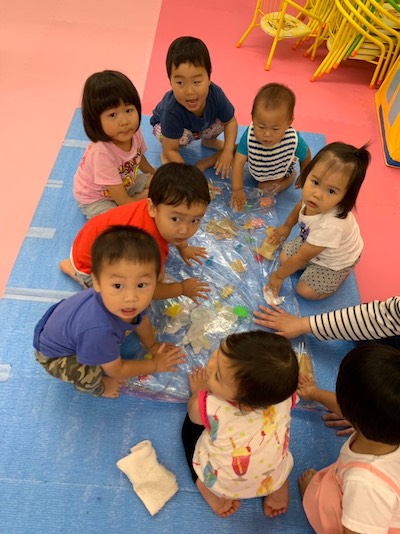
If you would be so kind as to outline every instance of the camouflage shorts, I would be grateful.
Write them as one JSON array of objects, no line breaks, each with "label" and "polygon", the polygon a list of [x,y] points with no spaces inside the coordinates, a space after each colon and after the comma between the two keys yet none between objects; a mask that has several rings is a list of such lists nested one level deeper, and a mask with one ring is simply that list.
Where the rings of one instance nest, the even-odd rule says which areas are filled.
[{"label": "camouflage shorts", "polygon": [[65,382],[72,383],[78,391],[88,393],[94,396],[101,396],[104,391],[104,385],[102,381],[103,372],[100,366],[90,366],[79,363],[75,355],[57,358],[48,358],[44,356],[39,351],[35,350],[35,357],[39,364],[52,376]]}]

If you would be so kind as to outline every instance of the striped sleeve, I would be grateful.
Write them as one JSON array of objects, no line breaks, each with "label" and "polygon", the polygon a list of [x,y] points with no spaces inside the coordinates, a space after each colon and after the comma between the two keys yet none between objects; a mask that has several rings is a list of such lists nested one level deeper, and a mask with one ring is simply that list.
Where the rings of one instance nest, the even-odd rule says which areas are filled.
[{"label": "striped sleeve", "polygon": [[400,335],[400,297],[396,296],[390,298],[385,301],[373,301],[368,303],[342,309],[310,317],[310,324],[312,332],[319,340],[335,339],[352,340],[368,340],[377,339]]}]

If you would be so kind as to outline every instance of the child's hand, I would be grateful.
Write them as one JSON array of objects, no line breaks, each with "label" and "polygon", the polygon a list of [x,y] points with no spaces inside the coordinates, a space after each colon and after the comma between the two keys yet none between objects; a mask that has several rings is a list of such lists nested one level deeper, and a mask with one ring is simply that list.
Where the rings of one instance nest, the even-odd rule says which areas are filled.
[{"label": "child's hand", "polygon": [[207,373],[205,368],[201,366],[197,366],[188,373],[189,383],[192,395],[196,394],[201,390],[208,390],[207,383]]},{"label": "child's hand", "polygon": [[202,265],[200,258],[208,259],[207,249],[204,247],[187,246],[179,249],[180,254],[185,263],[191,267],[193,265],[191,259]]},{"label": "child's hand", "polygon": [[155,372],[176,372],[177,368],[176,366],[186,361],[185,353],[182,348],[178,347],[168,344],[161,344],[157,352],[153,357],[156,364],[156,368]]},{"label": "child's hand", "polygon": [[230,206],[235,208],[236,211],[241,212],[245,206],[246,204],[246,195],[243,189],[241,190],[234,191],[233,190],[231,199]]},{"label": "child's hand", "polygon": [[314,393],[317,387],[314,380],[308,375],[299,375],[297,393],[302,399],[307,400],[315,400]]},{"label": "child's hand", "polygon": [[233,153],[228,150],[222,150],[222,151],[214,166],[216,175],[220,174],[221,179],[230,178],[231,169],[233,158]]},{"label": "child's hand", "polygon": [[289,235],[291,231],[290,227],[286,225],[281,225],[275,229],[267,239],[269,243],[274,244],[280,243],[286,240]]},{"label": "child's hand", "polygon": [[326,426],[332,428],[343,427],[342,430],[339,430],[335,433],[339,436],[347,436],[353,433],[355,430],[348,421],[344,419],[340,416],[332,412],[330,412],[322,416],[322,418],[325,422]]},{"label": "child's hand", "polygon": [[283,282],[283,279],[279,278],[277,274],[277,271],[273,271],[270,275],[268,283],[265,287],[265,291],[271,290],[275,298],[278,296]]},{"label": "child's hand", "polygon": [[209,285],[205,282],[203,282],[196,278],[191,278],[182,281],[183,292],[182,294],[190,298],[197,304],[199,304],[198,298],[208,299],[207,293],[211,291]]},{"label": "child's hand", "polygon": [[147,349],[149,353],[155,356],[161,348],[162,353],[163,352],[167,352],[177,347],[175,345],[171,343],[155,342],[152,346]]}]

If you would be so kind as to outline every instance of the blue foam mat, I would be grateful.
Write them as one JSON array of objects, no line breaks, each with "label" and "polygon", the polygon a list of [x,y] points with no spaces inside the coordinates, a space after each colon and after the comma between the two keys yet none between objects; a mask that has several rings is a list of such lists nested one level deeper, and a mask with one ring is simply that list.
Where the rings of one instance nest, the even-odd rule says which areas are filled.
[{"label": "blue foam mat", "polygon": [[[278,533],[312,533],[303,513],[296,479],[309,466],[320,468],[335,460],[343,441],[323,424],[319,413],[294,410],[291,431],[291,449],[296,463],[290,478],[291,501],[287,514],[271,520],[263,516],[261,499],[243,500],[240,511],[223,521],[214,515],[198,493],[190,477],[180,439],[180,428],[186,412],[185,405],[146,400],[125,395],[115,400],[101,399],[78,393],[71,387],[48,376],[34,361],[31,342],[34,325],[51,302],[77,291],[77,285],[58,271],[58,262],[68,255],[72,240],[84,221],[72,196],[72,179],[84,149],[85,137],[77,109],[32,222],[31,228],[23,244],[0,305],[2,332],[0,343],[0,364],[11,364],[12,372],[8,380],[0,383],[0,432],[2,447],[0,466],[0,529],[8,534],[41,533],[125,533],[129,532],[192,533],[203,532],[206,524],[210,532],[258,532],[264,529]],[[156,516],[151,517],[132,489],[130,482],[115,466],[116,461],[129,453],[130,447],[144,439],[151,439],[160,461],[177,476],[179,491]],[[322,387],[333,388],[339,361],[353,345],[348,342],[320,342],[307,335],[314,360],[317,380]],[[302,315],[359,303],[359,295],[353,274],[330,300],[311,303],[298,299]],[[155,166],[159,165],[159,146],[151,134],[147,117],[143,117],[142,128],[148,147],[147,157]],[[298,197],[299,191],[291,190],[279,195],[277,209],[280,219],[284,219]],[[313,155],[325,144],[324,135],[303,133]],[[193,162],[209,152],[196,144],[185,151],[185,159]],[[207,171],[207,176],[212,179],[213,171]]]}]

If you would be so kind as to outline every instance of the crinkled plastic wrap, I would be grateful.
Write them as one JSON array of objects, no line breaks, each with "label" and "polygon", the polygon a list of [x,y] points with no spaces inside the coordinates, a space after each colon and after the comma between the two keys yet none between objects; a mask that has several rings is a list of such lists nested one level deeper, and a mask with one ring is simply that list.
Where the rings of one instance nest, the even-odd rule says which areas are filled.
[{"label": "crinkled plastic wrap", "polygon": [[[184,263],[175,247],[171,246],[166,265],[166,282],[195,277],[207,282],[211,290],[207,299],[196,305],[191,299],[184,297],[152,302],[150,316],[157,335],[157,339],[183,346],[187,355],[186,363],[180,365],[176,373],[160,373],[132,378],[124,388],[124,393],[169,402],[186,402],[190,395],[188,373],[194,366],[206,364],[212,352],[229,333],[259,329],[253,322],[253,310],[257,310],[260,304],[265,304],[263,289],[270,272],[277,267],[279,249],[270,261],[256,252],[266,238],[266,227],[279,225],[275,204],[275,198],[260,194],[256,188],[246,191],[248,204],[243,212],[238,213],[229,208],[230,188],[224,185],[215,189],[216,194],[208,209],[200,228],[190,241],[190,245],[207,247],[208,257],[200,266],[195,261],[192,269]],[[126,358],[142,358],[148,356],[135,335],[131,334],[121,347],[121,357]],[[282,306],[288,313],[298,314],[298,304],[289,278],[283,283],[280,295],[283,299]],[[260,204],[263,199],[268,199],[264,207]]]}]

